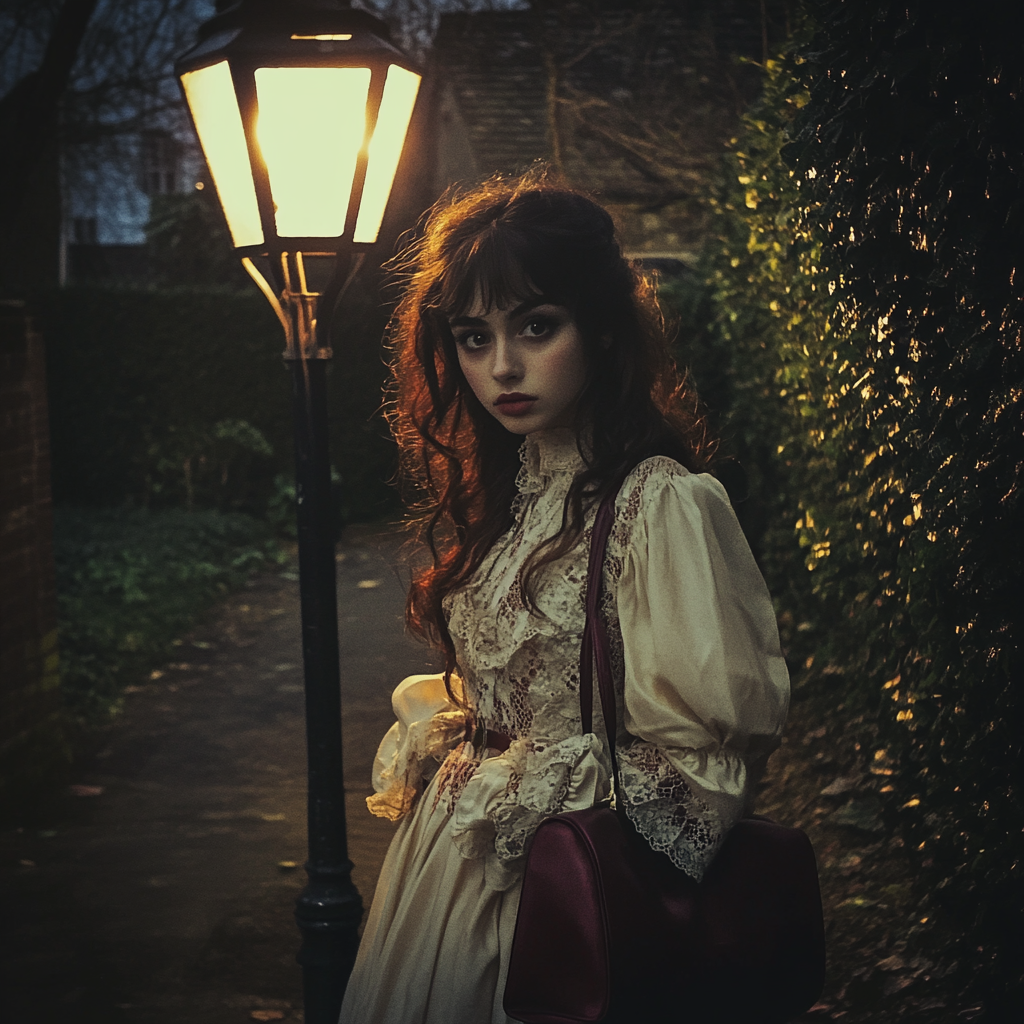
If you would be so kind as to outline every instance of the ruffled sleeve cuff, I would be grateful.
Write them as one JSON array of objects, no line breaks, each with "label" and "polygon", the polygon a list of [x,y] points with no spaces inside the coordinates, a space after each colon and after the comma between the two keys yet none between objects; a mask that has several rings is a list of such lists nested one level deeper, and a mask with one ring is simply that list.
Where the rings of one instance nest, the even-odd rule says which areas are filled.
[{"label": "ruffled sleeve cuff", "polygon": [[622,802],[626,815],[654,850],[665,853],[678,868],[699,882],[717,852],[732,821],[726,821],[698,795],[684,777],[658,749],[649,743],[639,742],[617,751],[621,783],[615,799]]},{"label": "ruffled sleeve cuff", "polygon": [[394,691],[392,703],[397,720],[382,740],[374,762],[372,780],[375,793],[366,799],[368,808],[374,815],[396,822],[408,813],[423,789],[425,781],[432,776],[449,751],[462,741],[466,723],[465,713],[448,696],[442,675],[418,675],[407,677]]}]

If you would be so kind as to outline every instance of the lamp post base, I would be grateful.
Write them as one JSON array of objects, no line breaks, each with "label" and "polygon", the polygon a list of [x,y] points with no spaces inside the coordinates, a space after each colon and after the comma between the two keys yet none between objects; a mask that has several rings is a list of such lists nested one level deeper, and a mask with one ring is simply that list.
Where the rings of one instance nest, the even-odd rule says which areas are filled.
[{"label": "lamp post base", "polygon": [[351,863],[347,861],[332,871],[318,871],[307,864],[309,882],[298,898],[295,915],[304,940],[296,959],[303,969],[304,1017],[306,1024],[337,1024],[344,992],[358,949],[358,929],[363,913],[362,900],[350,877]]}]

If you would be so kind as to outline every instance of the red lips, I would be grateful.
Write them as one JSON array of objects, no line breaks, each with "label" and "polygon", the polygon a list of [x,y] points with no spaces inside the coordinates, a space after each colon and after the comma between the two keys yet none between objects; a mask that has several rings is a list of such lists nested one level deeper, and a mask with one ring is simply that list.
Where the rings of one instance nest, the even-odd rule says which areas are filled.
[{"label": "red lips", "polygon": [[504,415],[519,416],[529,412],[533,405],[537,400],[536,396],[531,396],[516,392],[499,395],[494,404]]}]

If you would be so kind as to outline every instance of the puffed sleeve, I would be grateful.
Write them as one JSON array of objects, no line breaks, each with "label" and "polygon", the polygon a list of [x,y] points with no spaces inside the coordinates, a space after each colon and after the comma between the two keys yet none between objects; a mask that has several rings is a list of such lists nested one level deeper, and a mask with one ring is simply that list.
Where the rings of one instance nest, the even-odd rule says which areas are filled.
[{"label": "puffed sleeve", "polygon": [[[380,743],[372,769],[372,782],[375,792],[367,798],[368,809],[377,816],[397,822],[410,810],[428,778],[432,776],[449,751],[463,739],[466,721],[465,714],[449,697],[441,674],[408,676],[396,688],[392,697],[392,706],[397,720]],[[453,692],[460,693],[461,681],[454,675],[452,679]]]},{"label": "puffed sleeve", "polygon": [[616,600],[625,656],[624,728],[635,739],[620,750],[621,792],[629,818],[655,849],[665,852],[677,866],[699,881],[730,827],[742,816],[769,755],[778,745],[788,709],[789,681],[769,595],[722,485],[710,475],[695,475],[674,464],[646,480],[624,559]]}]

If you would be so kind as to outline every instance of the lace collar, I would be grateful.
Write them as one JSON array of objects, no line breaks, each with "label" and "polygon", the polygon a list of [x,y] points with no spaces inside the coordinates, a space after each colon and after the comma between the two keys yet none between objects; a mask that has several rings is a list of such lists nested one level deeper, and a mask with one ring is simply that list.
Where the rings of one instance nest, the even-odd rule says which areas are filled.
[{"label": "lace collar", "polygon": [[521,445],[519,453],[522,463],[516,482],[520,494],[538,493],[546,489],[551,481],[564,480],[566,488],[578,472],[584,468],[586,463],[579,449],[575,431],[568,428],[554,428],[528,434]]}]

